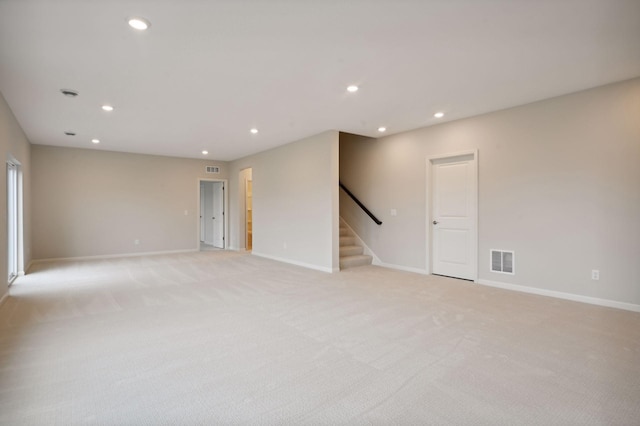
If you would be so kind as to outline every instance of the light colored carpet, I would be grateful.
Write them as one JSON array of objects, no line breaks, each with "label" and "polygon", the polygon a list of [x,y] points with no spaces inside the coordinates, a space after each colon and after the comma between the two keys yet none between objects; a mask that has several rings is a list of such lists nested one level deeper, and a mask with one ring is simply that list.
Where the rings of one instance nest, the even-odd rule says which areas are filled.
[{"label": "light colored carpet", "polygon": [[11,288],[11,296],[0,308],[0,425],[84,425],[309,424],[314,425],[357,424],[590,425],[638,425],[640,421],[640,314],[490,288],[452,279],[399,272],[368,266],[329,275],[234,252],[219,251],[110,260],[40,264]]}]

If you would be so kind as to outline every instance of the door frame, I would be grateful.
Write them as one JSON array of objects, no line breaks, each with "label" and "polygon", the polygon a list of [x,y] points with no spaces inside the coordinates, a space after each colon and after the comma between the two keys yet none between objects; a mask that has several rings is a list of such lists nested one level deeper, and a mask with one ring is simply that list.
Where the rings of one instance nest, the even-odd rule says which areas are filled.
[{"label": "door frame", "polygon": [[473,160],[471,160],[474,179],[472,191],[475,191],[475,216],[474,220],[475,234],[475,245],[474,243],[475,256],[472,256],[473,278],[474,283],[478,281],[479,245],[478,209],[479,205],[478,190],[479,184],[478,149],[473,150],[469,150],[449,153],[432,156],[426,158],[426,220],[425,224],[426,234],[426,273],[430,275],[433,270],[433,235],[431,226],[433,218],[433,204],[432,200],[433,188],[433,161],[473,155]]},{"label": "door frame", "polygon": [[[30,265],[25,265],[24,246],[24,187],[22,163],[15,158],[12,154],[8,153],[6,163],[6,172],[8,177],[9,164],[14,165],[15,175],[15,202],[17,203],[15,212],[16,216],[14,222],[16,235],[15,258],[15,272],[16,274],[12,280],[7,281],[10,287],[16,277],[25,275]],[[9,215],[8,213],[9,203],[7,203],[7,249],[9,249]],[[8,178],[5,187],[8,191]],[[7,260],[9,260],[9,253],[7,252]],[[7,270],[8,271],[10,267],[7,262]],[[7,198],[9,193],[7,190]]]},{"label": "door frame", "polygon": [[20,163],[12,159],[6,161],[6,209],[7,227],[6,231],[7,235],[7,282],[10,287],[14,281],[20,274],[21,267],[20,263],[21,241],[21,195],[21,188],[19,176],[20,174]]},{"label": "door frame", "polygon": [[202,222],[199,217],[201,210],[201,194],[200,187],[202,182],[222,182],[224,189],[223,199],[224,213],[224,231],[223,248],[225,251],[228,247],[229,235],[228,192],[228,179],[198,178],[197,185],[197,210],[196,210],[198,218],[197,223],[197,230],[196,239],[197,243],[196,247],[198,251],[200,250],[201,224]]}]

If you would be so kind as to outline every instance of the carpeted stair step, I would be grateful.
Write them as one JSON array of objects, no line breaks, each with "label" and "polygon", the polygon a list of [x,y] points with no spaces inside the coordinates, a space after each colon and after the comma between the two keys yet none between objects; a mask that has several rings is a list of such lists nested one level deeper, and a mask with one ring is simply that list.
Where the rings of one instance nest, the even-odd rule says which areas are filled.
[{"label": "carpeted stair step", "polygon": [[343,269],[360,266],[369,265],[372,263],[372,257],[368,255],[355,255],[351,256],[346,256],[340,257],[340,268]]},{"label": "carpeted stair step", "polygon": [[355,237],[351,236],[341,236],[340,239],[340,246],[350,246],[355,245],[356,240]]},{"label": "carpeted stair step", "polygon": [[344,269],[354,267],[372,264],[372,256],[364,254],[364,248],[358,244],[358,240],[353,231],[345,224],[341,222],[339,230],[340,240],[340,269]]},{"label": "carpeted stair step", "polygon": [[363,246],[351,245],[349,246],[341,246],[340,249],[340,257],[348,256],[361,255],[363,254]]}]

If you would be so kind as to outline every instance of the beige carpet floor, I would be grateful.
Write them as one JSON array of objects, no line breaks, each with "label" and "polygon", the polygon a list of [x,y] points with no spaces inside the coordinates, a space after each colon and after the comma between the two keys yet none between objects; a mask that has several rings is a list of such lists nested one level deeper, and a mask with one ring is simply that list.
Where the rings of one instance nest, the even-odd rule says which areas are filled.
[{"label": "beige carpet floor", "polygon": [[490,288],[459,280],[392,271],[369,265],[329,275],[236,252],[217,251],[177,255],[39,264],[12,286],[10,298],[0,307],[0,425],[208,425],[212,424],[287,425],[427,425],[640,425],[640,314]]}]

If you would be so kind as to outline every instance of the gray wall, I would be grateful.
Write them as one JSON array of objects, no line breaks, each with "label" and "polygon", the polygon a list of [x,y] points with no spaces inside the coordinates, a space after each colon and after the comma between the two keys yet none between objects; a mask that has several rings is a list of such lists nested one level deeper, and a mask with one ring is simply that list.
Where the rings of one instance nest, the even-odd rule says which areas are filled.
[{"label": "gray wall", "polygon": [[[31,146],[29,142],[2,95],[0,93],[0,155],[5,162],[12,158],[20,162],[22,167],[23,183],[23,247],[24,251],[23,266],[27,267],[31,260]],[[8,274],[7,255],[7,220],[6,191],[7,187],[6,178],[6,165],[0,173],[0,225],[0,262],[0,299],[8,292],[7,278]]]},{"label": "gray wall", "polygon": [[[253,250],[255,254],[326,271],[334,270],[338,265],[338,132],[331,131],[229,163],[112,152],[33,145],[34,232],[37,237],[33,247],[34,259],[81,257],[197,249],[199,238],[197,227],[199,219],[198,203],[199,191],[198,178],[229,179],[230,248],[244,248],[244,186],[241,182],[242,169],[252,166],[254,185]],[[221,175],[204,174],[204,165],[221,165]]]},{"label": "gray wall", "polygon": [[338,269],[338,132],[329,131],[299,141],[231,162],[229,170],[230,180],[231,238],[231,248],[244,248],[244,169],[252,167],[253,191],[253,254],[327,271]]},{"label": "gray wall", "polygon": [[[226,179],[227,165],[223,162],[79,149],[34,145],[32,149],[33,179],[33,230],[34,234],[33,259],[63,258],[166,251],[197,250],[199,238],[198,231],[199,213],[198,209],[199,187],[198,179]],[[220,165],[221,173],[216,175],[204,173],[206,165]],[[141,240],[139,245],[134,244],[135,239]]]},{"label": "gray wall", "polygon": [[[341,195],[340,212],[383,262],[403,267],[425,270],[427,265],[426,220],[426,157],[478,149],[479,157],[479,279],[640,305],[640,78],[628,81],[484,115],[420,129],[375,140],[342,134],[340,138],[340,178],[384,223],[380,228],[355,209],[351,202]],[[517,273],[513,276],[489,272],[489,251],[493,249],[515,250]],[[591,269],[600,269],[600,281],[591,281]],[[391,208],[397,209],[397,217],[389,214]]]}]

